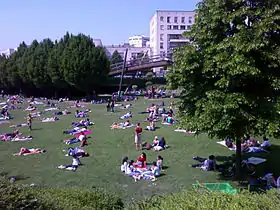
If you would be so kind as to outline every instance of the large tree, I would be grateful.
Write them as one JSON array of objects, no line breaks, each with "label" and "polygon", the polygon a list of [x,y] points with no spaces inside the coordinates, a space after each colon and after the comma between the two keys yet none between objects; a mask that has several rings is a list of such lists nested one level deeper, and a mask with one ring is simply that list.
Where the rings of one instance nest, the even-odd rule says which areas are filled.
[{"label": "large tree", "polygon": [[111,64],[119,63],[123,61],[123,58],[122,57],[117,50],[115,50],[112,55],[111,58]]},{"label": "large tree", "polygon": [[179,107],[182,124],[189,129],[205,132],[211,137],[223,139],[228,136],[236,141],[236,156],[237,178],[240,174],[241,148],[241,139],[245,134],[260,135],[273,135],[279,127],[279,115],[277,111],[278,107],[280,80],[280,58],[280,8],[278,0],[203,0],[198,5],[195,23],[190,31],[184,35],[192,41],[185,46],[174,51],[174,70],[169,72],[168,79],[172,89],[178,88],[182,89]]}]

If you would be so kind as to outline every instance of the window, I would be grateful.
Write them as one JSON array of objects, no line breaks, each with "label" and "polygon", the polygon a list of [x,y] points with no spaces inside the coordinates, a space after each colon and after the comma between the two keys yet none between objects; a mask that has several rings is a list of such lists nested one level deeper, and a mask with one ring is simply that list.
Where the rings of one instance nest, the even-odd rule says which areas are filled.
[{"label": "window", "polygon": [[163,30],[164,30],[164,25],[160,25],[160,29]]},{"label": "window", "polygon": [[189,20],[189,24],[192,24],[192,20],[190,18]]},{"label": "window", "polygon": [[160,45],[160,49],[164,49],[163,44],[161,41]]},{"label": "window", "polygon": [[160,51],[160,55],[163,56],[165,55],[165,51]]},{"label": "window", "polygon": [[167,23],[170,23],[170,17],[167,17]]},{"label": "window", "polygon": [[163,41],[164,39],[164,34],[160,34],[160,41]]},{"label": "window", "polygon": [[162,21],[164,21],[164,17],[162,15],[160,18],[160,21],[164,22]]},{"label": "window", "polygon": [[178,30],[179,29],[177,25],[174,25],[173,28],[173,30]]},{"label": "window", "polygon": [[167,25],[167,30],[171,30],[171,25]]},{"label": "window", "polygon": [[191,28],[191,26],[189,24],[187,27],[187,30],[190,30]]},{"label": "window", "polygon": [[181,17],[181,23],[185,23],[185,17]]},{"label": "window", "polygon": [[185,30],[186,29],[185,25],[181,25],[180,28],[180,30]]},{"label": "window", "polygon": [[178,17],[174,17],[174,23],[178,23]]}]

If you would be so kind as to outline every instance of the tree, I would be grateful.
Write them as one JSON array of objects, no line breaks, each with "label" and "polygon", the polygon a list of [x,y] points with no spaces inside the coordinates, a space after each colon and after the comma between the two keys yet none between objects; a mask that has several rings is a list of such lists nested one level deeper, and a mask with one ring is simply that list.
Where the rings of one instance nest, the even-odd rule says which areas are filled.
[{"label": "tree", "polygon": [[241,149],[241,139],[245,134],[260,135],[274,135],[279,128],[278,104],[280,83],[280,74],[279,70],[280,64],[279,56],[280,48],[280,41],[279,0],[203,0],[198,6],[196,20],[191,30],[184,35],[192,41],[174,52],[174,71],[170,71],[168,75],[168,82],[172,89],[181,88],[182,92],[179,107],[182,124],[189,129],[205,132],[212,138],[224,138],[229,137],[235,141],[237,146],[236,155],[237,179],[240,175]]},{"label": "tree", "polygon": [[123,61],[123,58],[122,57],[117,50],[115,50],[112,55],[111,60],[111,64],[119,63]]}]

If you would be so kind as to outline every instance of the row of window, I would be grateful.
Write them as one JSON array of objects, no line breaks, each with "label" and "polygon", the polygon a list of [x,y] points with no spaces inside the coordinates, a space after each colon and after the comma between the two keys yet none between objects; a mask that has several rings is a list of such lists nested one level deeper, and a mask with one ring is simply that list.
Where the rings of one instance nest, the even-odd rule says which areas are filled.
[{"label": "row of window", "polygon": [[[167,25],[167,30],[187,30],[185,29],[190,30],[191,26],[190,25],[184,26],[186,25],[179,25],[181,26],[175,25],[171,26],[173,25]],[[160,30],[164,30],[164,25],[160,25]]]},{"label": "row of window", "polygon": [[[188,18],[188,23],[191,24],[193,23],[193,17],[191,16],[189,17]],[[187,22],[186,17],[181,17],[181,23],[183,23],[183,24]],[[171,17],[168,16],[166,19],[167,24],[168,23],[171,23]],[[176,23],[178,23],[178,19],[180,19],[178,17],[174,17],[174,18],[173,22]],[[164,18],[162,15],[160,18],[161,23],[162,22],[164,22]]]}]

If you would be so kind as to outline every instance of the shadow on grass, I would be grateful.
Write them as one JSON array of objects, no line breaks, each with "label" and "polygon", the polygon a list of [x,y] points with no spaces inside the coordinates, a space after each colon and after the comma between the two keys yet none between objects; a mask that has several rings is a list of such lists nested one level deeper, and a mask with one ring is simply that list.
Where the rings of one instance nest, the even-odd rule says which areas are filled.
[{"label": "shadow on grass", "polygon": [[32,128],[31,132],[34,131],[42,130],[44,128]]},{"label": "shadow on grass", "polygon": [[[266,159],[267,161],[263,163],[259,164],[255,166],[256,170],[255,177],[262,177],[267,173],[273,173],[274,177],[277,178],[280,174],[280,169],[279,165],[280,159],[280,145],[272,145],[270,151],[267,153],[242,153],[242,160],[246,160],[251,157],[257,157]],[[234,154],[230,156],[216,156],[216,160],[220,162],[224,166],[228,166],[232,165],[235,160],[235,154]],[[242,188],[246,186],[247,189],[248,185],[248,182],[250,177],[248,176],[247,171],[243,169],[241,172],[241,178],[242,179],[238,180],[238,185]],[[229,181],[236,181],[234,177],[226,177],[221,173],[219,173],[218,180]]]},{"label": "shadow on grass", "polygon": [[15,178],[16,181],[25,180],[29,179],[30,177],[25,176],[21,175],[17,175],[15,176],[10,176],[9,179],[11,178]]}]

